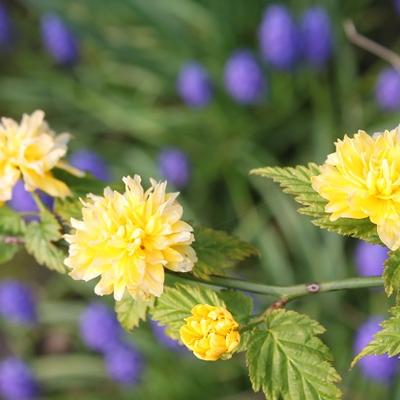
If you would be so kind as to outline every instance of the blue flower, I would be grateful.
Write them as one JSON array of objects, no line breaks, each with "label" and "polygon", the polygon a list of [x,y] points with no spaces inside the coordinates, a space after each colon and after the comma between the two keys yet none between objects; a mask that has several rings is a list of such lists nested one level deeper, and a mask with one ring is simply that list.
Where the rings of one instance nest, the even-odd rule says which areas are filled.
[{"label": "blue flower", "polygon": [[0,5],[0,48],[2,49],[6,49],[10,48],[11,45],[13,40],[13,25],[7,8],[3,2],[1,2]]},{"label": "blue flower", "polygon": [[113,310],[103,304],[98,302],[94,302],[87,306],[80,316],[80,334],[83,341],[90,349],[101,352],[105,352],[120,342],[123,333],[120,325]]},{"label": "blue flower", "polygon": [[[386,355],[372,355],[362,358],[357,364],[364,375],[368,378],[381,383],[388,383],[394,376],[398,368],[398,358],[390,358]],[[357,355],[372,339],[375,334],[381,329],[380,324],[384,318],[376,316],[370,318],[363,324],[359,328],[355,338],[354,350]]]},{"label": "blue flower", "polygon": [[6,400],[31,400],[38,399],[39,393],[39,388],[36,380],[28,366],[20,359],[12,357],[4,360],[0,364],[0,396]]},{"label": "blue flower", "polygon": [[212,100],[213,92],[210,79],[208,74],[204,67],[200,64],[195,62],[188,62],[182,67],[177,80],[177,91],[185,103],[189,106],[201,108],[205,106]]},{"label": "blue flower", "polygon": [[262,71],[257,61],[251,52],[247,50],[240,50],[233,53],[225,65],[225,87],[230,94],[238,103],[247,104],[258,102],[261,98],[265,87],[265,82]]},{"label": "blue flower", "polygon": [[393,68],[387,68],[382,70],[378,77],[378,79],[375,88],[375,98],[377,103],[382,110],[387,111],[395,111],[400,110],[400,73]]},{"label": "blue flower", "polygon": [[37,316],[36,303],[30,288],[20,282],[13,280],[6,280],[0,282],[0,315],[10,322],[23,325],[29,325],[37,323]]},{"label": "blue flower", "polygon": [[[8,203],[12,209],[18,212],[38,212],[38,208],[32,196],[31,192],[29,192],[25,189],[23,181],[19,180],[16,184],[13,189],[12,195],[12,199]],[[39,196],[45,206],[52,210],[54,203],[53,198],[42,192],[39,192]]]},{"label": "blue flower", "polygon": [[288,70],[292,68],[298,60],[300,50],[299,33],[294,21],[289,11],[285,6],[279,5],[271,5],[266,8],[259,30],[259,40],[262,54],[266,62],[267,62],[277,69]]},{"label": "blue flower", "polygon": [[78,59],[78,44],[76,39],[69,27],[65,23],[57,14],[49,13],[42,16],[41,21],[41,27],[42,41],[45,48],[57,64],[64,65],[71,65],[76,63]]},{"label": "blue flower", "polygon": [[141,375],[143,368],[143,361],[141,355],[133,345],[124,343],[120,343],[109,350],[105,356],[106,369],[110,378],[119,383],[127,385],[137,383]]},{"label": "blue flower", "polygon": [[359,241],[355,250],[355,259],[356,265],[358,272],[361,276],[378,276],[382,275],[384,267],[384,263],[388,256],[388,249],[383,246],[367,243],[363,241]]},{"label": "blue flower", "polygon": [[400,0],[393,0],[393,4],[396,12],[397,12],[398,15],[400,15]]},{"label": "blue flower", "polygon": [[312,65],[316,67],[321,67],[326,63],[332,54],[333,46],[332,28],[330,18],[325,9],[319,6],[315,6],[308,9],[303,15],[301,21],[302,45],[303,57]]},{"label": "blue flower", "polygon": [[111,178],[111,174],[109,169],[105,161],[101,156],[94,152],[86,150],[80,150],[73,153],[70,159],[70,164],[75,167],[91,174],[98,179],[104,181],[109,181]]},{"label": "blue flower", "polygon": [[190,176],[190,168],[189,161],[185,153],[178,149],[174,148],[166,148],[159,153],[158,160],[159,168],[161,176],[174,186],[177,188],[181,188],[185,187],[188,183]]},{"label": "blue flower", "polygon": [[157,322],[150,320],[150,324],[155,337],[156,337],[160,344],[161,344],[167,348],[178,351],[187,349],[178,341],[171,338],[165,333],[165,327],[163,327],[157,324]]}]

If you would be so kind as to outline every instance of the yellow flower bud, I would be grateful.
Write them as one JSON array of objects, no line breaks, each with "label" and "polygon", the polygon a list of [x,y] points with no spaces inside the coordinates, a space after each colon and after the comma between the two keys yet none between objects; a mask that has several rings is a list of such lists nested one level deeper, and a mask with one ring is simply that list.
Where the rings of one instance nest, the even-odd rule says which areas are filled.
[{"label": "yellow flower bud", "polygon": [[197,358],[208,361],[215,361],[222,357],[228,359],[237,348],[240,342],[240,335],[238,331],[239,326],[231,314],[227,309],[206,304],[198,304],[191,309],[192,316],[185,319],[185,323],[180,330],[180,336],[183,343],[191,350]]}]

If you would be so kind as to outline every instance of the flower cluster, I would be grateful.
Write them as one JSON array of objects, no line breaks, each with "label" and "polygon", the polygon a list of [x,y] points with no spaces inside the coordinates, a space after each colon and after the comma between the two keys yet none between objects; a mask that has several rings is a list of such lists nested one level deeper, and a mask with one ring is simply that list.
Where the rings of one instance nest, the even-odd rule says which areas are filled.
[{"label": "flower cluster", "polygon": [[185,323],[180,330],[180,337],[185,346],[192,350],[195,356],[200,359],[208,361],[215,361],[222,357],[228,359],[240,344],[240,335],[238,331],[239,326],[231,314],[227,309],[206,304],[198,304],[191,310],[192,316],[185,319]]},{"label": "flower cluster", "polygon": [[378,234],[383,243],[391,250],[397,250],[400,246],[400,238],[398,234],[400,227],[400,143],[399,128],[372,136],[361,130],[352,138],[345,136],[344,140],[338,140],[336,144],[336,152],[329,155],[325,163],[321,168],[321,174],[312,178],[313,188],[328,202],[325,208],[326,212],[330,214],[330,219],[334,221],[340,218],[351,218],[360,219],[367,218],[376,225]]},{"label": "flower cluster", "polygon": [[70,191],[66,184],[54,177],[51,170],[57,167],[79,175],[79,171],[71,167],[61,159],[66,153],[70,135],[66,133],[56,136],[44,120],[44,112],[36,111],[31,115],[24,115],[20,123],[8,118],[2,118],[0,126],[0,181],[1,185],[0,196],[0,202],[11,200],[13,189],[22,175],[26,190],[31,191],[39,189],[54,197],[64,197],[69,195]]},{"label": "flower cluster", "polygon": [[133,178],[127,177],[123,179],[126,191],[122,194],[106,187],[103,197],[91,195],[83,202],[82,221],[72,219],[71,223],[74,231],[65,237],[69,244],[69,256],[64,262],[71,270],[71,276],[75,279],[87,281],[102,276],[94,291],[99,295],[114,293],[115,300],[121,300],[126,290],[135,299],[147,298],[151,296],[159,296],[163,293],[164,267],[173,271],[189,272],[196,261],[196,255],[191,245],[194,240],[192,227],[181,219],[183,211],[182,207],[176,200],[178,193],[166,193],[166,182],[161,183],[151,180],[151,187],[145,193],[139,175]]}]

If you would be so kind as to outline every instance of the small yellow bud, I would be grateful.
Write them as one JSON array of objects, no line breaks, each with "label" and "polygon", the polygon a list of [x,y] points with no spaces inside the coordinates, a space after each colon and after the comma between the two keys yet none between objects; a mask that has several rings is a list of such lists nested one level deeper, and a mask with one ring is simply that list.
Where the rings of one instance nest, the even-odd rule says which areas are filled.
[{"label": "small yellow bud", "polygon": [[197,358],[208,361],[215,361],[222,357],[229,358],[237,348],[240,342],[240,335],[238,331],[239,326],[231,314],[227,309],[206,304],[198,304],[191,309],[192,316],[185,319],[185,324],[180,329],[180,336],[183,343],[191,350]]}]

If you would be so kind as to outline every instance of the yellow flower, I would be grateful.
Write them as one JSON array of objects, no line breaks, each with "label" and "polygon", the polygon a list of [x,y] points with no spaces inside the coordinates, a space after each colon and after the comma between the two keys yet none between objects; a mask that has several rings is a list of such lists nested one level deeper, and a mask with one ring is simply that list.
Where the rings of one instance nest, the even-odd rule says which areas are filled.
[{"label": "yellow flower", "polygon": [[336,144],[336,152],[329,155],[325,163],[321,168],[321,174],[312,178],[312,186],[320,195],[328,201],[324,211],[331,213],[330,218],[333,222],[339,218],[353,218],[358,219],[369,218],[372,223],[377,225],[377,233],[384,244],[392,250],[397,250],[400,246],[400,129],[392,130],[370,136],[365,131],[360,131],[352,138],[346,137],[342,140],[338,140]]},{"label": "yellow flower", "polygon": [[122,194],[107,187],[104,191],[104,197],[89,195],[88,200],[83,202],[82,221],[71,219],[72,227],[76,230],[71,234],[64,237],[70,243],[69,256],[64,262],[72,270],[70,275],[75,279],[88,281],[99,276],[102,276],[95,289],[96,294],[101,295],[114,293],[115,300],[121,300],[126,290],[136,299],[145,299],[152,295],[159,296],[163,293],[164,268],[174,271],[187,272],[191,270],[197,260],[196,255],[191,245],[194,239],[192,226],[181,220],[183,208],[176,200],[178,193],[166,193],[166,182],[160,183],[151,180],[151,186],[145,193],[142,187],[140,177],[135,175],[134,179],[127,177],[123,178],[127,190]]},{"label": "yellow flower", "polygon": [[29,192],[39,189],[55,197],[64,197],[70,194],[69,188],[61,181],[53,177],[51,170],[55,167],[62,168],[76,174],[81,173],[60,160],[66,153],[70,135],[66,133],[56,136],[44,120],[44,112],[36,111],[31,115],[24,115],[20,123],[8,118],[2,118],[0,125],[0,202],[9,201],[12,196],[12,189],[22,174],[25,183],[25,187]]},{"label": "yellow flower", "polygon": [[185,319],[185,324],[180,329],[180,336],[182,341],[189,349],[193,351],[194,355],[200,359],[208,361],[215,361],[222,357],[225,358],[230,358],[232,354],[237,348],[240,342],[240,335],[238,331],[239,326],[231,314],[227,309],[206,304],[198,304],[191,309],[192,316]]}]

